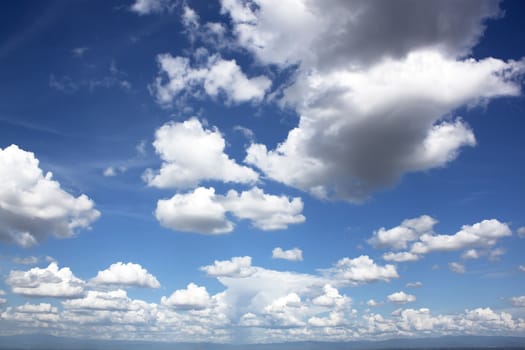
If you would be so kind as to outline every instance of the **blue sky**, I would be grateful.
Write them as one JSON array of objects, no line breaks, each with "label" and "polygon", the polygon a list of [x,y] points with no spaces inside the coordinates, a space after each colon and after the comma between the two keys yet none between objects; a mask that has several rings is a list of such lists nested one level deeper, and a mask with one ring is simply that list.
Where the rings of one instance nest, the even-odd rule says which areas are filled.
[{"label": "blue sky", "polygon": [[224,342],[228,343],[309,340],[336,341],[468,334],[525,335],[525,218],[524,100],[522,90],[525,51],[521,42],[525,12],[520,1],[412,1],[372,2],[233,0],[202,2],[161,0],[111,1],[22,1],[2,3],[0,34],[0,334],[40,333],[83,338]]}]

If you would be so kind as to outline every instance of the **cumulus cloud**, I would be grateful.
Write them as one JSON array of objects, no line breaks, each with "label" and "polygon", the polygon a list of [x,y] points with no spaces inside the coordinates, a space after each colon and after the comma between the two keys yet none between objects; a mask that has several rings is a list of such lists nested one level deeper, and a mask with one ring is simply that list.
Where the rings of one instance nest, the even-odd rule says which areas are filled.
[{"label": "cumulus cloud", "polygon": [[350,298],[344,295],[341,295],[338,290],[330,285],[331,284],[326,284],[323,288],[324,294],[316,297],[312,300],[313,304],[319,306],[331,307],[335,307],[340,308],[347,305],[351,302]]},{"label": "cumulus cloud", "polygon": [[277,247],[273,249],[272,254],[272,258],[275,259],[282,259],[292,261],[302,261],[303,259],[302,250],[298,248],[293,248],[288,250],[284,250],[279,247]]},{"label": "cumulus cloud", "polygon": [[459,250],[472,247],[489,247],[495,245],[500,238],[510,236],[512,232],[506,223],[502,223],[495,219],[490,219],[479,222],[472,225],[464,225],[460,231],[453,235],[441,235],[425,234],[420,237],[418,242],[412,244],[411,252],[417,254],[426,254],[435,251],[450,251]]},{"label": "cumulus cloud", "polygon": [[257,102],[262,100],[271,85],[271,81],[267,77],[262,75],[250,78],[245,75],[235,60],[225,60],[217,55],[208,57],[206,64],[200,67],[193,68],[188,57],[174,57],[169,54],[163,54],[156,56],[160,72],[152,86],[152,90],[158,103],[162,106],[169,107],[178,97],[191,95],[197,96],[203,93],[214,98],[225,96],[227,103],[239,103],[251,101]]},{"label": "cumulus cloud", "polygon": [[389,295],[388,295],[387,299],[391,302],[397,304],[404,304],[416,301],[416,297],[414,295],[408,294],[402,291],[398,292],[396,292]]},{"label": "cumulus cloud", "polygon": [[140,15],[157,14],[159,13],[172,11],[174,7],[173,0],[135,0],[133,4],[130,6],[130,10]]},{"label": "cumulus cloud", "polygon": [[168,297],[161,297],[161,304],[166,306],[189,310],[196,309],[202,309],[206,308],[209,304],[211,300],[209,295],[205,287],[198,286],[193,283],[189,283],[186,289],[177,290]]},{"label": "cumulus cloud", "polygon": [[305,218],[301,213],[303,208],[303,201],[298,197],[291,199],[285,196],[279,196],[266,194],[260,189],[256,187],[240,193],[232,189],[225,195],[217,195],[213,187],[208,188],[198,187],[192,192],[184,194],[175,194],[172,198],[158,200],[155,214],[160,223],[165,227],[178,231],[192,232],[208,234],[219,234],[231,232],[234,228],[234,223],[227,218],[226,214],[230,213],[239,219],[248,219],[254,227],[263,230],[272,230],[285,229],[291,224],[296,224],[304,222]]},{"label": "cumulus cloud", "polygon": [[525,296],[520,296],[518,297],[512,297],[510,300],[511,304],[518,307],[525,307]]},{"label": "cumulus cloud", "polygon": [[406,284],[406,287],[409,288],[421,288],[423,285],[423,283],[419,281],[415,282],[410,282]]},{"label": "cumulus cloud", "polygon": [[70,269],[66,267],[60,269],[56,263],[52,262],[45,268],[40,268],[36,267],[26,271],[15,270],[11,271],[6,279],[6,283],[11,287],[13,293],[27,296],[36,297],[78,298],[84,294],[85,282],[73,275]]},{"label": "cumulus cloud", "polygon": [[373,233],[373,236],[367,242],[377,248],[406,249],[408,242],[416,240],[423,234],[428,233],[432,233],[433,227],[438,221],[427,215],[423,215],[416,218],[404,220],[400,225],[390,229],[386,229],[383,227]]},{"label": "cumulus cloud", "polygon": [[88,291],[86,295],[82,298],[67,300],[63,301],[62,304],[67,310],[86,310],[90,311],[97,310],[113,311],[122,310],[137,310],[139,311],[144,308],[145,301],[133,300],[128,297],[126,291],[121,289],[117,290],[105,291]]},{"label": "cumulus cloud", "polygon": [[466,269],[464,265],[456,262],[452,262],[448,264],[450,271],[455,272],[453,273],[464,274],[466,271]]},{"label": "cumulus cloud", "polygon": [[87,229],[101,214],[95,209],[93,201],[83,194],[75,197],[63,190],[58,182],[54,180],[51,172],[43,173],[39,166],[39,160],[30,152],[24,151],[14,144],[4,149],[0,149],[0,240],[14,243],[24,247],[34,246],[49,236],[60,238],[67,238],[72,236],[80,229]]},{"label": "cumulus cloud", "polygon": [[160,284],[157,279],[139,264],[118,262],[113,264],[107,269],[98,272],[96,277],[91,280],[91,282],[97,285],[112,285],[134,287],[159,288]]},{"label": "cumulus cloud", "polygon": [[224,153],[225,141],[220,132],[216,128],[206,129],[197,118],[192,118],[186,121],[178,123],[171,122],[164,125],[156,131],[153,146],[163,162],[160,171],[147,170],[143,177],[149,186],[161,188],[187,188],[195,186],[201,181],[210,180],[216,180],[226,182],[245,183],[253,183],[258,180],[258,175],[253,169],[238,164]]},{"label": "cumulus cloud", "polygon": [[517,232],[518,236],[522,238],[525,237],[525,227],[519,227],[516,232]]},{"label": "cumulus cloud", "polygon": [[[400,225],[390,229],[382,228],[374,232],[368,242],[377,248],[388,248],[396,250],[407,249],[407,251],[397,252],[387,252],[382,256],[385,261],[403,262],[416,261],[420,259],[422,255],[438,251],[453,251],[466,249],[462,255],[462,259],[476,259],[484,255],[491,260],[497,260],[505,251],[500,248],[490,250],[500,239],[512,235],[511,231],[507,224],[494,219],[486,220],[470,225],[464,225],[461,230],[452,235],[437,234],[432,230],[437,220],[427,215],[423,215],[417,218],[404,220]],[[486,249],[481,251],[475,248],[482,248]]]},{"label": "cumulus cloud", "polygon": [[234,257],[230,260],[218,261],[216,260],[213,265],[210,265],[201,267],[201,270],[207,273],[207,275],[217,277],[227,277],[242,278],[250,276],[256,272],[256,268],[251,265],[252,258],[249,256],[242,257]]},{"label": "cumulus cloud", "polygon": [[300,115],[299,125],[290,131],[286,139],[273,150],[262,144],[254,143],[247,150],[246,162],[260,168],[269,178],[309,192],[316,196],[361,201],[375,190],[391,185],[400,179],[404,173],[442,167],[457,157],[462,146],[475,146],[476,142],[472,129],[460,118],[446,118],[454,109],[467,104],[473,106],[499,96],[516,96],[520,94],[520,86],[514,78],[523,72],[524,62],[505,62],[496,59],[453,61],[434,51],[420,51],[411,53],[400,61],[386,60],[362,71],[343,70],[330,73],[310,72],[300,76],[296,82],[285,91],[284,101],[295,108]]},{"label": "cumulus cloud", "polygon": [[382,266],[376,264],[373,259],[366,255],[362,255],[352,259],[346,257],[338,261],[335,266],[329,269],[323,270],[327,273],[334,276],[335,278],[347,281],[352,284],[357,284],[374,282],[379,281],[389,281],[399,277],[395,265],[389,264]]},{"label": "cumulus cloud", "polygon": [[[222,11],[230,16],[238,43],[254,54],[261,62],[283,65],[299,63],[309,68],[314,67],[321,69],[336,69],[347,66],[360,66],[370,64],[386,57],[395,58],[403,58],[412,50],[422,48],[434,48],[453,56],[460,56],[468,53],[471,47],[476,44],[483,32],[485,19],[497,17],[499,13],[498,3],[490,1],[466,1],[459,4],[453,1],[400,1],[385,3],[381,1],[315,1],[299,0],[280,5],[268,0],[221,0]],[[442,18],[447,18],[446,25],[442,23]]]}]

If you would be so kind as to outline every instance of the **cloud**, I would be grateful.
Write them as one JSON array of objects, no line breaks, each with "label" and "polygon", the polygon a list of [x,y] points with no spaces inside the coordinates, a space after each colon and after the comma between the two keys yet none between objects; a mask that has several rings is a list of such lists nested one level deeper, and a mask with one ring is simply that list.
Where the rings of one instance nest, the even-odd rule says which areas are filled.
[{"label": "cloud", "polygon": [[455,272],[453,273],[464,274],[466,271],[466,269],[464,265],[456,262],[452,262],[448,264],[450,271]]},{"label": "cloud", "polygon": [[518,236],[521,238],[525,237],[525,227],[519,227],[516,232],[517,232]]},{"label": "cloud", "polygon": [[330,73],[311,72],[300,75],[296,82],[284,92],[284,102],[296,109],[300,116],[299,124],[289,132],[287,138],[272,150],[263,144],[255,143],[248,148],[246,162],[259,168],[271,179],[309,192],[317,197],[343,199],[358,202],[368,197],[371,192],[393,185],[406,173],[442,167],[457,157],[462,146],[475,146],[476,142],[472,129],[460,118],[450,118],[450,112],[464,105],[476,106],[498,96],[516,96],[520,94],[520,85],[513,79],[523,72],[524,62],[505,62],[496,59],[453,61],[434,51],[419,51],[411,53],[402,61],[386,60],[363,71],[343,70]]},{"label": "cloud", "polygon": [[211,180],[249,184],[258,180],[258,175],[253,169],[238,164],[224,153],[225,141],[222,135],[216,128],[208,129],[204,128],[200,121],[194,117],[186,121],[178,123],[171,122],[164,125],[156,131],[153,145],[163,162],[160,171],[155,171],[148,169],[143,176],[149,186],[161,188],[187,188],[195,186],[202,181]]},{"label": "cloud", "polygon": [[234,257],[230,260],[218,261],[216,260],[213,265],[210,265],[201,267],[201,270],[207,273],[207,275],[215,277],[221,277],[244,278],[250,276],[256,272],[256,268],[251,266],[252,257],[248,256],[242,257]]},{"label": "cloud", "polygon": [[77,48],[73,48],[71,51],[74,57],[78,58],[82,58],[83,56],[89,49],[88,47],[75,47]]},{"label": "cloud", "polygon": [[178,231],[202,233],[207,234],[221,234],[231,232],[234,228],[234,223],[227,218],[226,214],[230,213],[239,219],[248,219],[254,227],[265,231],[270,230],[286,229],[288,225],[302,223],[305,219],[301,212],[303,208],[303,201],[298,197],[291,199],[285,196],[279,196],[266,194],[260,189],[256,187],[240,193],[231,189],[225,196],[216,194],[213,187],[208,188],[198,187],[192,192],[184,194],[175,194],[171,199],[162,199],[158,201],[155,214],[162,226]]},{"label": "cloud", "polygon": [[366,255],[362,255],[353,259],[351,259],[346,257],[338,261],[331,269],[322,270],[337,279],[348,282],[351,284],[359,284],[380,281],[386,281],[386,282],[399,277],[395,266],[390,264],[382,266],[376,264],[373,259]]},{"label": "cloud", "polygon": [[314,305],[328,307],[335,307],[340,308],[348,305],[352,300],[348,297],[340,294],[338,290],[330,285],[331,284],[326,284],[323,288],[324,294],[321,295],[314,298],[312,301]]},{"label": "cloud", "polygon": [[406,284],[406,287],[409,288],[421,288],[423,285],[423,283],[419,281],[415,282],[410,282]]},{"label": "cloud", "polygon": [[200,67],[192,68],[189,59],[184,57],[174,57],[169,54],[162,54],[157,56],[157,60],[160,70],[159,75],[151,87],[157,101],[161,106],[170,107],[176,98],[183,96],[193,96],[197,97],[203,93],[214,98],[225,96],[227,103],[257,102],[261,101],[271,86],[271,82],[267,77],[262,75],[250,78],[245,75],[235,60],[225,60],[217,55],[208,57],[206,64]]},{"label": "cloud", "polygon": [[111,285],[131,287],[159,288],[160,284],[157,279],[139,264],[118,262],[113,264],[107,269],[98,272],[96,277],[91,280],[91,282],[97,285]]},{"label": "cloud", "polygon": [[130,7],[130,11],[137,13],[139,15],[157,14],[165,12],[171,12],[174,7],[173,0],[135,0],[133,4]]},{"label": "cloud", "polygon": [[376,307],[382,305],[382,303],[380,302],[378,302],[373,299],[369,299],[366,303],[368,306],[372,307]]},{"label": "cloud", "polygon": [[525,296],[520,296],[518,297],[514,297],[510,298],[510,302],[511,302],[513,306],[520,307],[525,307]]},{"label": "cloud", "polygon": [[520,271],[525,272],[525,265],[519,265],[518,268]]},{"label": "cloud", "polygon": [[53,262],[45,268],[40,268],[36,267],[26,271],[15,270],[11,271],[6,279],[6,283],[11,287],[13,293],[26,296],[37,297],[75,298],[81,297],[84,293],[85,282],[73,275],[70,269],[66,267],[59,269],[57,263]]},{"label": "cloud", "polygon": [[58,182],[54,180],[51,171],[44,175],[39,166],[39,162],[31,152],[26,152],[14,144],[4,149],[0,149],[0,240],[15,243],[24,247],[36,245],[50,236],[61,238],[68,238],[74,235],[79,229],[88,228],[101,214],[95,209],[93,201],[83,194],[76,198],[63,190]]},{"label": "cloud", "polygon": [[381,228],[373,233],[373,236],[367,242],[376,248],[406,249],[408,242],[418,239],[422,234],[431,233],[435,224],[437,224],[437,220],[427,215],[423,215],[416,218],[404,220],[400,225],[390,229]]},{"label": "cloud", "polygon": [[416,297],[414,295],[408,294],[402,291],[394,293],[388,295],[387,299],[391,302],[397,304],[404,304],[416,301]]},{"label": "cloud", "polygon": [[420,255],[414,254],[410,252],[399,252],[395,253],[393,252],[389,252],[384,254],[383,253],[382,257],[385,261],[404,262],[411,262],[416,261],[420,259]]},{"label": "cloud", "polygon": [[104,291],[88,291],[86,295],[82,298],[67,300],[63,301],[62,304],[67,310],[84,310],[91,311],[95,310],[116,311],[126,311],[131,310],[140,311],[145,308],[145,302],[137,300],[133,300],[128,297],[126,291],[121,289],[116,290]]},{"label": "cloud", "polygon": [[500,238],[509,236],[512,234],[510,229],[507,224],[501,222],[495,219],[485,220],[472,225],[464,225],[460,231],[453,235],[443,235],[425,234],[420,237],[418,242],[414,243],[411,248],[411,252],[415,254],[425,254],[436,251],[450,251],[459,250],[472,247],[489,247],[495,245]]},{"label": "cloud", "polygon": [[[230,16],[234,31],[239,45],[247,49],[262,63],[284,65],[299,63],[306,68],[329,69],[351,66],[361,66],[375,63],[381,59],[388,58],[401,59],[415,49],[428,48],[437,49],[453,57],[467,54],[480,38],[485,28],[483,23],[484,19],[497,17],[500,13],[497,2],[485,1],[465,1],[460,4],[450,1],[405,1],[386,4],[380,1],[315,1],[299,0],[284,4],[276,4],[272,1],[260,0],[247,1],[239,0],[221,0],[222,12]],[[442,18],[447,18],[446,25],[443,24]]]},{"label": "cloud", "polygon": [[277,247],[273,249],[272,254],[272,258],[275,259],[282,259],[292,261],[303,261],[303,259],[302,250],[298,248],[288,249],[290,250],[284,250],[279,247]]},{"label": "cloud", "polygon": [[173,307],[180,309],[185,309],[189,310],[196,309],[203,309],[210,305],[211,300],[209,295],[205,287],[201,287],[191,283],[189,283],[186,289],[177,290],[167,298],[162,296],[161,304],[166,306]]},{"label": "cloud", "polygon": [[28,265],[33,265],[37,264],[39,260],[37,257],[33,256],[28,256],[30,257],[23,257],[25,258],[17,257],[13,258],[13,260],[12,260],[15,264]]}]

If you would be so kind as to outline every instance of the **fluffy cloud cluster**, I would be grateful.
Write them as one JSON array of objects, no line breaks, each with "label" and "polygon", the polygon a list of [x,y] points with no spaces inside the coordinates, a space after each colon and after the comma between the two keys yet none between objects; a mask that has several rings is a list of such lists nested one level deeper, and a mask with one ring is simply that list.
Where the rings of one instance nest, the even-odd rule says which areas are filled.
[{"label": "fluffy cloud cluster", "polygon": [[130,10],[140,15],[145,15],[165,12],[170,11],[174,8],[173,0],[135,0],[133,4],[131,5]]},{"label": "fluffy cloud cluster", "polygon": [[[465,259],[475,259],[485,254],[493,261],[505,252],[501,249],[496,249],[479,252],[475,248],[489,249],[496,245],[499,239],[512,235],[512,232],[507,224],[494,219],[486,220],[470,225],[464,225],[461,230],[452,235],[435,234],[433,228],[438,221],[426,214],[416,218],[404,220],[400,225],[389,229],[381,228],[367,241],[377,248],[388,248],[396,250],[407,250],[399,252],[388,252],[383,255],[383,259],[389,261],[402,262],[415,261],[420,259],[422,255],[433,252],[446,251],[467,250],[461,255]],[[464,269],[457,262],[450,266],[452,271],[461,273]]]},{"label": "fluffy cloud cluster", "polygon": [[39,166],[39,160],[30,152],[24,151],[14,144],[0,151],[0,240],[15,243],[24,247],[32,246],[40,242],[49,236],[60,238],[67,238],[75,234],[78,229],[87,228],[101,215],[95,208],[93,201],[83,194],[76,198],[63,190],[58,182],[53,179],[52,173],[43,173]]},{"label": "fluffy cloud cluster", "polygon": [[157,279],[139,264],[117,262],[119,263],[112,264],[108,269],[98,272],[97,276],[90,281],[93,283],[99,285],[131,286],[153,288],[159,288],[160,284]]},{"label": "fluffy cloud cluster", "polygon": [[157,58],[161,74],[156,79],[152,89],[158,103],[164,106],[170,106],[176,98],[182,94],[192,94],[197,96],[203,93],[215,98],[221,95],[225,96],[227,101],[237,103],[251,101],[261,101],[272,82],[265,76],[260,76],[249,78],[244,74],[235,60],[225,60],[218,55],[210,56],[204,66],[192,69],[189,58],[183,57],[174,57],[169,54],[161,54]]},{"label": "fluffy cloud cluster", "polygon": [[395,265],[389,264],[382,266],[376,264],[373,259],[366,255],[363,255],[353,259],[345,258],[338,261],[336,265],[332,268],[325,270],[327,273],[331,274],[337,278],[348,282],[352,284],[357,284],[374,282],[379,281],[389,281],[399,277]]},{"label": "fluffy cloud cluster", "polygon": [[[33,304],[29,303],[7,307],[0,312],[0,325],[4,334],[48,329],[59,335],[91,336],[97,338],[140,340],[195,341],[229,342],[242,339],[251,342],[309,340],[341,341],[373,337],[457,334],[521,334],[525,329],[525,321],[521,318],[487,308],[479,308],[452,315],[433,315],[429,309],[398,309],[389,316],[373,313],[368,309],[360,312],[352,307],[352,300],[341,289],[356,284],[341,274],[322,272],[316,275],[272,270],[252,265],[252,259],[247,256],[213,263],[200,269],[223,284],[224,290],[211,295],[205,287],[190,283],[185,288],[176,290],[169,295],[161,297],[158,303],[151,303],[131,297],[116,284],[107,285],[105,289],[89,289],[100,285],[82,283],[66,268],[58,269],[54,264],[45,269],[32,269],[28,271],[12,271],[6,281],[18,294],[13,285],[40,288],[45,284],[78,283],[83,287],[82,293],[22,293],[29,296],[42,296],[60,298],[60,302]],[[399,304],[415,301],[415,297],[402,291],[387,296],[389,301]],[[361,258],[342,260],[353,261],[353,265],[374,265]],[[523,297],[515,297],[509,301],[517,307],[523,306]],[[368,306],[379,306],[382,304],[369,299]],[[369,278],[362,278],[363,283],[374,282]],[[122,263],[111,266],[127,266]],[[332,269],[340,269],[337,263]]]},{"label": "fluffy cloud cluster", "polygon": [[216,128],[206,130],[198,119],[194,118],[180,123],[167,123],[156,131],[153,145],[163,162],[161,168],[158,172],[148,169],[143,176],[148,185],[160,188],[186,188],[195,186],[202,181],[209,180],[216,180],[226,182],[245,183],[254,183],[258,178],[258,174],[250,168],[238,164],[224,153],[225,141],[222,135]]},{"label": "fluffy cloud cluster", "polygon": [[[395,183],[406,173],[441,167],[457,157],[461,148],[476,145],[475,137],[469,126],[460,118],[452,118],[453,111],[464,105],[474,106],[500,96],[516,96],[520,94],[520,84],[516,79],[525,71],[523,62],[506,62],[492,58],[480,60],[462,59],[477,42],[484,30],[483,20],[499,16],[498,3],[468,1],[459,5],[441,1],[392,3],[349,1],[345,2],[297,0],[283,6],[265,0],[222,0],[222,11],[230,16],[238,45],[248,50],[261,64],[298,65],[293,82],[282,91],[281,103],[295,109],[300,116],[298,126],[292,129],[285,140],[272,149],[256,142],[249,147],[246,161],[262,170],[267,177],[311,193],[316,196],[361,201],[374,191]],[[441,18],[447,18],[447,24],[443,25]]]},{"label": "fluffy cloud cluster", "polygon": [[155,214],[162,226],[179,231],[215,234],[227,233],[233,231],[234,223],[229,220],[226,215],[229,212],[239,219],[248,219],[254,227],[264,230],[286,229],[288,225],[301,223],[305,221],[305,217],[301,214],[303,207],[303,201],[298,197],[291,199],[285,196],[279,196],[267,194],[257,187],[239,193],[232,189],[225,195],[217,195],[212,187],[208,188],[198,187],[192,192],[184,194],[175,194],[172,198],[158,200]]},{"label": "fluffy cloud cluster", "polygon": [[279,247],[277,247],[273,249],[272,254],[272,258],[277,259],[282,259],[292,261],[302,261],[303,259],[302,250],[298,248],[293,248],[288,250],[284,250]]},{"label": "fluffy cloud cluster", "polygon": [[27,296],[38,297],[46,297],[69,298],[82,296],[84,292],[85,282],[73,275],[70,269],[66,267],[59,269],[57,264],[54,262],[49,264],[47,268],[40,268],[36,267],[26,271],[21,271],[17,270],[11,271],[6,279],[6,283],[11,287],[13,293]]}]

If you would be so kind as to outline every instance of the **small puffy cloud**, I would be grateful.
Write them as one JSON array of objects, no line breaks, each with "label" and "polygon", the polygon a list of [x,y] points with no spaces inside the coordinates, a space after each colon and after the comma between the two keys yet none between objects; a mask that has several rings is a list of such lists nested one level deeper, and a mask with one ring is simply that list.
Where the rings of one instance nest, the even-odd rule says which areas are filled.
[{"label": "small puffy cloud", "polygon": [[155,212],[155,216],[162,226],[176,231],[191,232],[210,234],[224,234],[232,231],[235,225],[226,218],[226,208],[218,201],[213,188],[207,188],[199,187],[192,192],[185,194],[177,194],[169,199],[162,199],[157,202],[157,207]]},{"label": "small puffy cloud", "polygon": [[201,287],[191,283],[189,283],[186,289],[177,290],[168,297],[161,297],[161,304],[170,307],[172,307],[184,310],[194,310],[203,309],[207,308],[210,304],[211,300],[209,295],[205,287]]},{"label": "small puffy cloud", "polygon": [[58,309],[50,304],[48,303],[32,304],[26,303],[26,304],[15,307],[18,312],[29,313],[57,313]]},{"label": "small puffy cloud", "polygon": [[11,287],[13,293],[27,296],[38,297],[76,298],[82,296],[84,293],[85,282],[73,275],[70,269],[66,267],[60,269],[54,261],[45,268],[34,267],[28,271],[23,271],[15,270],[11,271],[6,279],[6,283]]},{"label": "small puffy cloud", "polygon": [[409,288],[421,288],[423,285],[423,283],[419,281],[415,281],[417,282],[410,282],[406,284],[406,287]]},{"label": "small puffy cloud", "polygon": [[72,51],[73,56],[79,58],[83,57],[83,55],[90,49],[87,47],[75,47],[77,48],[73,48]]},{"label": "small puffy cloud", "polygon": [[517,230],[517,232],[518,236],[522,238],[525,237],[525,227],[521,226],[523,227],[519,227]]},{"label": "small puffy cloud", "polygon": [[464,265],[456,262],[452,262],[448,264],[449,268],[449,270],[455,273],[462,274],[466,273],[466,269]]},{"label": "small puffy cloud", "polygon": [[303,203],[300,197],[296,197],[291,199],[284,195],[279,196],[264,193],[262,189],[255,187],[250,190],[239,193],[234,190],[230,190],[222,200],[224,207],[234,215],[240,219],[247,219],[251,221],[254,226],[262,230],[274,230],[285,229],[291,224],[298,224],[304,222],[305,218],[301,213],[303,209]]},{"label": "small puffy cloud", "polygon": [[305,219],[301,213],[303,208],[303,201],[298,197],[291,199],[285,196],[279,196],[266,194],[260,189],[256,187],[240,193],[232,189],[225,195],[217,195],[214,188],[197,187],[193,192],[182,194],[175,194],[172,198],[158,200],[155,214],[162,226],[178,231],[202,233],[207,234],[219,234],[231,232],[234,228],[234,224],[227,218],[226,214],[231,212],[236,218],[250,220],[253,226],[262,230],[272,230],[285,229],[291,224],[303,223]]},{"label": "small puffy cloud", "polygon": [[139,264],[118,262],[118,263],[113,264],[106,270],[99,271],[96,277],[91,280],[91,282],[97,285],[112,285],[134,287],[159,288],[160,284],[157,279]]},{"label": "small puffy cloud", "polygon": [[334,267],[324,270],[324,271],[338,279],[343,281],[347,281],[352,284],[357,284],[374,282],[379,281],[389,281],[399,277],[395,265],[389,264],[382,266],[376,264],[373,259],[366,255],[363,255],[356,258],[352,259],[346,257],[338,261]]},{"label": "small puffy cloud", "polygon": [[16,257],[12,259],[13,263],[23,265],[33,265],[37,264],[39,260],[38,257],[32,256],[27,257],[21,258],[23,257]]},{"label": "small puffy cloud", "polygon": [[87,310],[91,311],[95,310],[116,311],[121,311],[132,310],[141,311],[144,307],[145,302],[129,299],[125,290],[117,289],[119,290],[103,291],[88,291],[86,295],[82,298],[67,300],[63,301],[62,304],[67,310]]},{"label": "small puffy cloud", "polygon": [[87,229],[101,214],[95,209],[93,201],[83,194],[75,197],[63,190],[58,182],[53,179],[52,173],[44,173],[39,167],[39,162],[31,152],[26,152],[14,144],[4,149],[0,149],[0,240],[15,243],[24,247],[33,246],[50,236],[61,238],[67,238],[72,236],[80,229]]},{"label": "small puffy cloud", "polygon": [[367,242],[377,248],[406,249],[408,242],[416,240],[423,234],[428,233],[432,233],[433,227],[438,221],[427,215],[423,215],[416,218],[404,220],[400,225],[390,229],[381,228],[374,232],[373,236]]},{"label": "small puffy cloud", "polygon": [[525,265],[519,265],[518,268],[520,271],[525,272]]},{"label": "small puffy cloud", "polygon": [[226,182],[245,183],[253,183],[258,180],[258,175],[253,169],[238,164],[224,153],[226,143],[222,135],[216,128],[206,129],[197,118],[192,118],[186,121],[178,123],[171,122],[164,125],[156,131],[153,145],[163,162],[160,171],[147,170],[143,177],[149,186],[161,188],[187,188],[195,186],[201,181],[210,180],[216,180]]},{"label": "small puffy cloud", "polygon": [[261,101],[272,83],[265,75],[249,78],[244,74],[235,60],[224,60],[219,55],[210,56],[204,66],[195,68],[191,67],[189,59],[184,57],[174,57],[169,54],[162,54],[157,56],[160,73],[152,86],[152,90],[159,104],[166,107],[171,106],[174,100],[183,94],[188,95],[197,95],[204,93],[214,98],[224,94],[228,102],[238,103],[252,101]]},{"label": "small puffy cloud", "polygon": [[386,261],[403,262],[411,262],[416,261],[420,259],[420,255],[414,254],[410,252],[389,252],[384,254],[383,254],[382,258]]},{"label": "small puffy cloud", "polygon": [[476,259],[480,258],[480,253],[475,249],[470,249],[466,251],[461,255],[462,259]]},{"label": "small puffy cloud", "polygon": [[525,307],[525,296],[520,296],[518,297],[514,297],[510,298],[510,302],[513,303],[511,304],[517,307]]},{"label": "small puffy cloud", "polygon": [[292,261],[302,261],[303,259],[302,250],[298,248],[288,249],[290,250],[284,250],[279,247],[277,247],[273,249],[272,254],[272,258],[275,259],[282,259]]},{"label": "small puffy cloud", "polygon": [[368,306],[372,307],[376,307],[382,305],[382,303],[380,302],[378,302],[373,299],[369,299],[366,303]]},{"label": "small puffy cloud", "polygon": [[404,304],[416,301],[416,297],[414,295],[408,294],[402,291],[394,293],[388,295],[387,299],[391,302],[397,304]]},{"label": "small puffy cloud", "polygon": [[213,265],[201,267],[201,270],[205,272],[210,276],[219,277],[246,278],[250,276],[256,272],[256,268],[251,265],[252,258],[249,256],[242,257],[234,257],[230,260],[219,261],[215,260]]},{"label": "small puffy cloud", "polygon": [[344,295],[340,295],[338,290],[330,285],[331,284],[326,284],[323,288],[324,294],[316,297],[312,300],[313,304],[319,306],[340,308],[347,305],[351,302],[350,298]]},{"label": "small puffy cloud", "polygon": [[495,219],[490,219],[471,225],[464,225],[460,231],[453,235],[441,235],[425,234],[420,237],[418,242],[414,243],[410,252],[417,254],[424,254],[435,251],[452,251],[472,247],[489,247],[495,245],[500,238],[508,236],[512,234],[510,229],[506,223],[502,223]]},{"label": "small puffy cloud", "polygon": [[117,175],[117,170],[113,167],[108,167],[103,171],[103,175],[107,177],[113,177]]},{"label": "small puffy cloud", "polygon": [[170,12],[174,7],[173,0],[135,0],[133,4],[130,6],[130,10],[140,15],[156,14],[164,12]]},{"label": "small puffy cloud", "polygon": [[197,13],[190,7],[186,4],[185,4],[183,8],[182,18],[182,22],[184,26],[188,28],[197,27],[200,25],[199,22],[199,17]]}]

